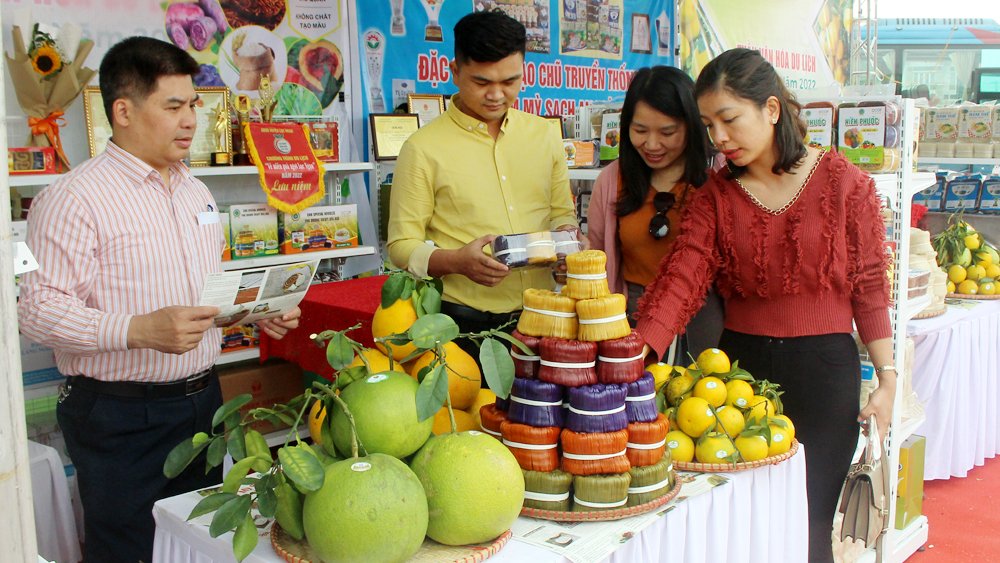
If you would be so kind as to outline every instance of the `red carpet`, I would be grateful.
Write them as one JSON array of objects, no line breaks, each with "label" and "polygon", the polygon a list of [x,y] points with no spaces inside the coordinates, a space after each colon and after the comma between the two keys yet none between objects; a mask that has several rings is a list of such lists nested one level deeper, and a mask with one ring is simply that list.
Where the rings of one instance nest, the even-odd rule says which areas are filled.
[{"label": "red carpet", "polygon": [[987,460],[985,466],[974,468],[965,479],[955,478],[944,480],[924,481],[925,492],[923,512],[929,519],[929,538],[923,549],[910,557],[907,561],[917,563],[995,561],[1000,553],[1000,512],[996,508],[1000,498],[1000,457]]}]

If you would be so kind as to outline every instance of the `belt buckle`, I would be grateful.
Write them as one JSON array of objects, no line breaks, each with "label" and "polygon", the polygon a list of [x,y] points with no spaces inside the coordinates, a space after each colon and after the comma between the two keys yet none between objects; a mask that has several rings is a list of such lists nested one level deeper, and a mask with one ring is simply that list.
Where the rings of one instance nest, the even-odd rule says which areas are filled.
[{"label": "belt buckle", "polygon": [[205,372],[196,376],[189,378],[185,381],[185,396],[190,396],[204,390],[208,385],[210,371],[206,370]]}]

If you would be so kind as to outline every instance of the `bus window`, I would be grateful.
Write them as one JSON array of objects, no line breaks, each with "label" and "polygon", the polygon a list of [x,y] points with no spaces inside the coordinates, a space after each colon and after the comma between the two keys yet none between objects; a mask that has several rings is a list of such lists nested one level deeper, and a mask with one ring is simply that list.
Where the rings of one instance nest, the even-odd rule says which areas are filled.
[{"label": "bus window", "polygon": [[943,103],[965,100],[970,92],[972,71],[980,66],[981,52],[976,49],[959,49],[945,50],[922,48],[903,49],[901,87],[904,93],[913,91],[917,86],[924,85],[928,87],[931,99]]}]

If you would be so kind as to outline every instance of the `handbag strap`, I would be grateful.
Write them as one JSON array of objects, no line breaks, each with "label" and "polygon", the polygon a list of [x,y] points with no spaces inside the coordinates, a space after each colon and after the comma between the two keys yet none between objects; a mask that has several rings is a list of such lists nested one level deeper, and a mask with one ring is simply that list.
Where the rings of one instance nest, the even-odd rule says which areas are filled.
[{"label": "handbag strap", "polygon": [[868,426],[869,430],[867,438],[868,442],[864,450],[862,458],[863,463],[867,465],[871,465],[876,461],[882,458],[882,447],[883,443],[879,435],[876,418],[873,414],[868,419],[869,424]]}]

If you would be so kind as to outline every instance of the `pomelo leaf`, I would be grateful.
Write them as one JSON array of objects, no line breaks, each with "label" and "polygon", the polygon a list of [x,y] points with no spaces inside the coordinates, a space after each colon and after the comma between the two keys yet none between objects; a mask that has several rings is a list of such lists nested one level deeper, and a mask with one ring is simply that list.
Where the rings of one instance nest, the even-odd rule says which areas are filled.
[{"label": "pomelo leaf", "polygon": [[381,305],[384,310],[393,305],[401,296],[405,284],[405,280],[409,278],[404,272],[395,272],[390,274],[383,286],[381,292]]},{"label": "pomelo leaf", "polygon": [[449,316],[439,313],[419,317],[409,329],[407,333],[413,344],[419,348],[432,349],[439,343],[443,344],[454,340],[460,332],[458,325]]},{"label": "pomelo leaf", "polygon": [[224,422],[231,414],[239,411],[242,407],[250,402],[253,398],[251,394],[245,393],[237,396],[221,405],[216,411],[213,416],[212,425],[213,428]]},{"label": "pomelo leaf", "polygon": [[208,446],[209,442],[207,441],[202,442],[196,446],[192,437],[184,440],[172,449],[165,460],[163,471],[165,476],[171,479],[179,476],[196,457],[202,451]]},{"label": "pomelo leaf", "polygon": [[415,288],[415,281],[410,276],[405,276],[403,279],[403,283],[402,288],[399,299],[405,300],[410,298]]},{"label": "pomelo leaf", "polygon": [[238,426],[231,431],[227,440],[227,450],[236,462],[246,457],[246,446],[244,438],[244,431],[242,427]]},{"label": "pomelo leaf", "polygon": [[441,407],[447,398],[448,392],[448,384],[445,366],[438,364],[425,375],[418,388],[416,396],[416,403],[418,420],[423,421],[433,416]]},{"label": "pomelo leaf", "polygon": [[277,507],[277,498],[273,488],[268,488],[259,484],[256,488],[258,509],[261,515],[267,518],[271,518],[275,515]]},{"label": "pomelo leaf", "polygon": [[485,378],[489,387],[498,397],[507,398],[511,390],[514,377],[514,364],[509,352],[505,346],[497,340],[488,337],[483,340],[480,347],[479,356]]},{"label": "pomelo leaf", "polygon": [[237,527],[233,539],[233,552],[237,561],[242,561],[253,551],[257,544],[258,540],[257,529],[250,514],[248,512]]},{"label": "pomelo leaf", "polygon": [[186,520],[190,520],[211,512],[215,511],[228,501],[237,496],[233,493],[215,493],[203,498],[192,510]]},{"label": "pomelo leaf", "polygon": [[318,490],[323,484],[325,473],[322,464],[316,456],[309,451],[298,446],[288,446],[278,449],[278,456],[285,474],[299,490],[306,493]]},{"label": "pomelo leaf", "polygon": [[440,313],[441,307],[441,293],[434,285],[428,284],[424,284],[418,292],[420,296],[422,304],[422,307],[426,314]]},{"label": "pomelo leaf", "polygon": [[354,356],[354,350],[349,339],[341,332],[337,332],[330,340],[327,345],[326,358],[330,366],[335,370],[340,370],[345,368],[352,363]]},{"label": "pomelo leaf", "polygon": [[226,439],[222,436],[217,436],[211,440],[207,450],[207,462],[210,467],[215,467],[221,464],[226,453]]},{"label": "pomelo leaf", "polygon": [[225,502],[215,513],[209,528],[210,536],[214,538],[235,528],[249,516],[249,512],[252,502],[251,495],[238,495],[233,498]]}]

